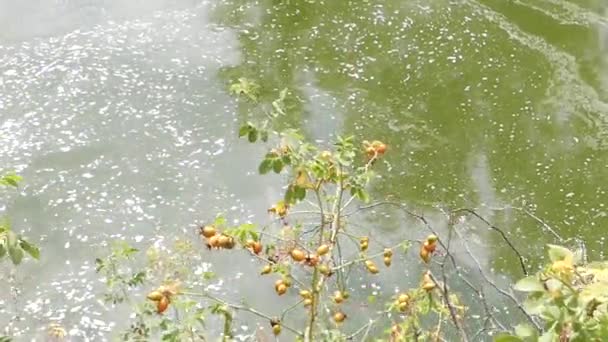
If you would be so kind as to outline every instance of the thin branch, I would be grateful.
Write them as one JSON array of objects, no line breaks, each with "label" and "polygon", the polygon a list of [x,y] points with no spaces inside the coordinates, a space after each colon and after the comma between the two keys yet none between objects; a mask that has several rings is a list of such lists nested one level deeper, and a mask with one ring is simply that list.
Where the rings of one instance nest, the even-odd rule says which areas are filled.
[{"label": "thin branch", "polygon": [[477,267],[479,273],[489,285],[493,288],[499,293],[505,297],[511,300],[526,317],[534,326],[538,331],[542,330],[538,324],[528,312],[524,309],[522,305],[511,293],[507,292],[499,287],[493,282],[491,281],[485,273],[478,259],[474,255],[471,251],[465,239],[458,233],[457,229],[454,228],[454,231],[463,242],[464,247],[466,252],[469,256],[475,263]]},{"label": "thin branch", "polygon": [[[247,306],[230,303],[207,293],[203,293],[185,292],[183,291],[180,293],[188,295],[206,298],[231,308],[235,310],[240,311],[248,312],[262,318],[264,318],[270,321],[274,319],[274,318],[264,313],[253,308]],[[281,326],[297,335],[297,336],[302,337],[303,333],[281,322]]]},{"label": "thin branch", "polygon": [[500,234],[502,238],[517,256],[524,275],[528,276],[529,274],[525,263],[525,259],[522,255],[513,244],[507,237],[504,231],[491,223],[484,218],[475,211],[471,209],[465,208],[460,209],[452,210],[451,214],[455,214],[461,212],[465,212],[471,214],[477,218],[485,224],[492,229],[496,231]]}]

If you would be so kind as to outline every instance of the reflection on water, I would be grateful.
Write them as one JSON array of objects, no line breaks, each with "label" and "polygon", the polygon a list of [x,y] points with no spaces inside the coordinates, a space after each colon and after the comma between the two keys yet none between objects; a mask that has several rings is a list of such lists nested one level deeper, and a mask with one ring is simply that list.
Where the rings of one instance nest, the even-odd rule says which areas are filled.
[{"label": "reflection on water", "polygon": [[[100,288],[93,270],[93,260],[112,239],[123,238],[141,247],[190,231],[190,225],[228,207],[232,217],[245,220],[263,217],[265,206],[278,197],[275,180],[255,177],[255,161],[261,151],[236,142],[233,131],[248,109],[226,96],[226,82],[245,75],[263,85],[262,99],[273,99],[277,91],[288,86],[295,96],[290,100],[291,115],[282,124],[303,128],[310,137],[324,140],[337,132],[378,138],[391,144],[384,175],[374,185],[375,196],[396,198],[421,208],[468,206],[495,207],[528,205],[566,236],[580,236],[588,241],[591,257],[603,257],[604,241],[597,233],[606,231],[606,177],[608,173],[608,6],[601,1],[532,0],[528,1],[470,0],[460,2],[434,1],[275,1],[231,0],[207,3],[193,0],[120,1],[104,0],[40,2],[0,0],[0,148],[3,167],[17,169],[28,182],[7,208],[15,226],[40,242],[45,255],[40,263],[27,263],[15,277],[21,291],[15,300],[9,292],[0,295],[0,324],[30,337],[42,333],[50,322],[61,322],[77,340],[108,335],[119,323],[95,297]],[[482,227],[465,221],[461,229],[486,266],[516,277],[519,272],[503,242]],[[511,230],[512,239],[524,250],[529,242],[552,242],[535,223],[520,216],[486,209],[483,213]],[[388,243],[416,224],[394,213],[360,218]],[[239,284],[238,277],[252,271],[247,258],[224,273],[226,284]],[[389,275],[385,283],[361,284],[360,295],[375,291],[392,294],[395,280]],[[258,304],[272,310],[269,291],[257,295]],[[394,276],[417,274],[414,268]]]}]

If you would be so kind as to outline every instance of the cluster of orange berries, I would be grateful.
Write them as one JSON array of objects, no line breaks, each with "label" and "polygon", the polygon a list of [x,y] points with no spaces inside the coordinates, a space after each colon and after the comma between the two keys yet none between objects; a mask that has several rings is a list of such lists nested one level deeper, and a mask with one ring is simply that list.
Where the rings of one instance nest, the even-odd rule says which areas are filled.
[{"label": "cluster of orange berries", "polygon": [[387,145],[381,141],[375,140],[370,143],[370,142],[366,140],[364,141],[363,142],[363,146],[368,159],[375,157],[384,155],[387,149]]},{"label": "cluster of orange berries", "polygon": [[231,249],[235,247],[236,243],[233,237],[223,234],[219,233],[213,225],[208,225],[201,227],[199,233],[207,239],[207,245],[209,248],[220,249],[220,248],[227,249]]},{"label": "cluster of orange berries", "polygon": [[[213,249],[233,249],[236,245],[235,239],[231,236],[218,232],[216,228],[212,225],[201,226],[200,229],[199,234],[205,238],[208,248]],[[253,240],[249,239],[245,244],[245,247],[255,254],[260,254],[263,248],[262,244],[258,241]]]},{"label": "cluster of orange berries", "polygon": [[403,293],[398,295],[395,301],[394,305],[400,312],[404,312],[407,310],[410,300],[410,298],[408,294]]},{"label": "cluster of orange berries", "polygon": [[[392,259],[393,253],[392,249],[386,247],[383,252],[383,262],[386,267],[390,267],[392,263]],[[379,269],[373,261],[368,259],[363,262],[366,268],[370,273],[375,274],[379,273]],[[359,243],[359,247],[362,252],[366,252],[369,247],[369,238],[366,236],[360,238]]]},{"label": "cluster of orange berries", "polygon": [[280,279],[275,282],[275,292],[280,296],[286,293],[288,288],[291,287],[292,283],[290,278],[286,277]]},{"label": "cluster of orange berries", "polygon": [[437,245],[438,238],[436,235],[430,234],[426,239],[424,243],[422,244],[419,255],[424,262],[427,263],[430,261],[432,255],[436,249]]},{"label": "cluster of orange berries", "polygon": [[321,257],[327,254],[330,249],[328,244],[322,244],[317,248],[316,253],[307,253],[297,248],[291,249],[290,254],[291,258],[296,262],[303,262],[305,265],[313,267],[317,266]]},{"label": "cluster of orange berries", "polygon": [[178,285],[177,283],[171,283],[173,284],[165,285],[161,286],[147,294],[147,299],[148,299],[156,303],[157,313],[161,314],[167,309],[171,301],[171,298],[178,293],[177,289]]}]

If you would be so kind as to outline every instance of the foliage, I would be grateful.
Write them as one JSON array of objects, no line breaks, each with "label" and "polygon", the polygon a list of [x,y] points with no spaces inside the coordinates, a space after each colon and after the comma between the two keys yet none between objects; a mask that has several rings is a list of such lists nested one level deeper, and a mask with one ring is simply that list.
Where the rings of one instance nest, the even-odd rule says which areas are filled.
[{"label": "foliage", "polygon": [[515,284],[515,290],[527,293],[527,297],[524,303],[526,311],[542,320],[543,328],[540,332],[530,325],[522,324],[515,327],[514,334],[502,334],[494,340],[498,342],[515,341],[581,341],[603,341],[608,340],[608,262],[596,262],[585,265],[580,264],[582,260],[577,254],[562,246],[548,245],[548,252],[550,263],[542,270],[536,274],[522,279]]},{"label": "foliage", "polygon": [[[13,264],[17,265],[21,263],[25,254],[29,255],[34,259],[38,260],[40,256],[39,248],[11,230],[9,222],[5,218],[0,224],[0,260],[8,256]],[[0,185],[17,188],[22,178],[14,173],[8,173],[0,177]]]},{"label": "foliage", "polygon": [[[294,340],[317,341],[368,340],[373,329],[375,337],[391,341],[431,341],[452,340],[457,337],[464,341],[506,329],[494,316],[486,300],[482,284],[473,284],[460,271],[456,273],[478,297],[487,316],[481,330],[473,336],[466,326],[469,309],[449,285],[445,270],[450,262],[458,269],[449,248],[453,234],[461,238],[453,223],[445,241],[438,236],[424,217],[403,209],[432,232],[422,241],[404,239],[391,246],[381,245],[367,234],[357,236],[350,227],[349,215],[365,208],[380,208],[384,205],[394,205],[403,210],[400,203],[382,202],[372,203],[367,189],[375,177],[374,168],[387,152],[387,144],[377,140],[356,142],[353,137],[337,137],[331,146],[321,146],[309,142],[297,131],[288,129],[278,132],[270,130],[272,121],[285,113],[284,101],[289,92],[282,90],[261,125],[246,121],[237,134],[252,143],[261,142],[269,145],[258,167],[259,174],[279,173],[285,181],[284,194],[267,211],[273,218],[271,225],[242,224],[230,225],[225,217],[220,215],[200,226],[198,231],[207,249],[202,249],[188,241],[177,240],[171,250],[152,246],[147,252],[147,264],[138,268],[131,261],[137,250],[123,243],[115,247],[108,258],[98,261],[98,269],[105,277],[111,295],[106,294],[106,299],[116,304],[128,299],[135,312],[133,325],[123,335],[124,340],[136,341],[153,339],[157,336],[166,341],[202,341],[217,337],[219,328],[209,329],[211,322],[222,321],[221,338],[225,341],[234,338],[233,322],[239,313],[251,314],[266,322],[266,327],[276,336],[288,331]],[[536,275],[524,278],[514,288],[530,294],[524,304],[489,280],[464,240],[466,252],[477,265],[483,279],[522,311],[531,323],[515,326],[513,334],[503,333],[496,336],[496,341],[600,341],[607,337],[607,299],[608,263],[581,265],[576,254],[563,247],[550,246],[549,253],[552,263]],[[247,305],[247,299],[221,298],[209,285],[216,277],[209,267],[200,268],[206,253],[246,253],[260,264],[260,277],[273,277],[275,294],[280,298],[289,294],[300,299],[294,304],[285,303],[280,315],[270,315]],[[365,324],[352,331],[343,323],[349,320],[348,304],[354,275],[367,274],[371,279],[383,270],[390,273],[394,256],[405,256],[414,242],[419,244],[419,262],[422,266],[419,285],[396,294]],[[472,215],[500,234],[520,260],[524,274],[529,274],[521,254],[501,230],[470,209],[459,209],[447,213],[449,223],[463,213]],[[241,79],[230,90],[257,102],[255,83]],[[143,285],[149,288],[145,299],[131,301],[132,289]],[[259,329],[241,338],[253,340],[258,339]],[[367,300],[374,304],[379,298],[372,294]],[[359,203],[359,207],[353,211],[351,203]],[[290,319],[291,315],[305,319]],[[356,251],[349,255],[342,252]]]},{"label": "foliage", "polygon": [[146,274],[144,271],[133,271],[134,267],[130,267],[127,262],[132,261],[134,254],[139,251],[123,241],[116,241],[111,248],[111,253],[104,259],[97,258],[95,261],[96,265],[96,271],[104,276],[106,285],[108,290],[104,296],[104,300],[115,304],[122,302],[128,297],[128,289],[143,284]]},{"label": "foliage", "polygon": [[[338,137],[331,146],[322,147],[309,142],[296,130],[273,131],[269,129],[271,122],[285,112],[284,102],[288,92],[283,90],[272,104],[263,124],[245,123],[238,133],[252,143],[260,141],[271,145],[258,166],[259,174],[275,173],[285,176],[286,188],[282,198],[270,206],[268,213],[275,217],[271,226],[260,226],[249,223],[231,226],[221,214],[198,229],[209,253],[246,252],[260,263],[260,276],[275,276],[274,290],[279,297],[292,292],[301,299],[294,305],[286,305],[280,316],[272,316],[242,303],[220,298],[204,285],[215,277],[208,269],[198,277],[193,276],[193,266],[182,270],[178,265],[194,265],[200,258],[200,249],[187,248],[163,253],[156,248],[148,252],[148,262],[138,279],[133,268],[120,266],[121,262],[128,261],[136,250],[122,243],[106,260],[98,260],[98,269],[105,277],[108,287],[114,295],[106,295],[106,299],[118,303],[128,298],[131,288],[142,283],[153,285],[143,303],[133,303],[137,318],[123,338],[127,340],[148,339],[159,334],[163,340],[202,340],[212,332],[205,329],[207,315],[223,321],[222,338],[228,341],[234,334],[232,323],[237,311],[252,314],[266,321],[273,334],[278,335],[287,330],[300,340],[341,340],[368,333],[374,324],[387,321],[390,316],[393,323],[385,332],[387,338],[397,341],[428,338],[441,335],[441,325],[464,316],[466,309],[454,294],[447,295],[447,290],[432,274],[428,264],[438,245],[438,236],[431,235],[420,245],[421,261],[426,270],[421,275],[420,285],[395,296],[373,320],[357,331],[344,331],[343,326],[349,315],[343,303],[349,301],[349,288],[353,271],[373,277],[380,272],[380,263],[389,271],[394,253],[406,253],[411,241],[406,239],[391,246],[376,246],[370,237],[353,235],[349,230],[346,211],[352,203],[371,201],[367,189],[374,176],[373,169],[387,151],[387,145],[380,141],[357,141],[352,137]],[[255,102],[257,88],[249,81],[241,79],[230,90]],[[287,324],[289,315],[306,316],[305,324],[298,327]],[[303,209],[301,213],[307,220],[296,219],[299,207]],[[348,258],[338,251],[355,250]]]}]

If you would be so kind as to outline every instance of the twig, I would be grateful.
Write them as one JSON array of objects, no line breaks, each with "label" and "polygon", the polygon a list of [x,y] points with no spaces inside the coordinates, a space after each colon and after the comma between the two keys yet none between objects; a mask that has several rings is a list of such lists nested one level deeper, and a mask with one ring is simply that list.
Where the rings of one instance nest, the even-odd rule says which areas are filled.
[{"label": "twig", "polygon": [[484,223],[489,227],[499,233],[503,239],[517,256],[524,275],[528,276],[529,274],[528,270],[527,270],[524,257],[522,255],[513,244],[507,237],[503,230],[502,230],[488,221],[480,215],[475,211],[471,209],[465,208],[460,209],[452,210],[451,214],[455,214],[461,212],[466,212],[474,216]]},{"label": "twig", "polygon": [[526,317],[534,326],[538,331],[542,330],[536,321],[527,312],[523,307],[521,303],[511,294],[500,288],[493,282],[488,278],[483,269],[478,259],[474,255],[471,251],[466,241],[458,232],[454,227],[454,231],[463,242],[464,247],[466,252],[476,264],[479,273],[489,285],[502,295],[507,298],[511,300]]},{"label": "twig", "polygon": [[[264,318],[270,321],[274,318],[262,312],[250,307],[236,304],[230,303],[207,293],[198,293],[192,292],[182,291],[179,293],[188,295],[206,298],[226,306],[231,308],[235,310],[248,312],[262,318]],[[302,337],[303,333],[281,322],[281,326],[297,335],[297,336]]]}]

